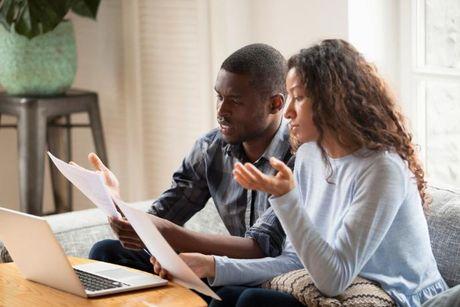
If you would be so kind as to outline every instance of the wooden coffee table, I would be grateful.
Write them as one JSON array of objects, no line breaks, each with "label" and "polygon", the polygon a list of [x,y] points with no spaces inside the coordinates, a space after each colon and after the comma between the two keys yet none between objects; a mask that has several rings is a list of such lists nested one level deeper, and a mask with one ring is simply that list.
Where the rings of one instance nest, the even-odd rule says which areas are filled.
[{"label": "wooden coffee table", "polygon": [[[130,306],[156,307],[163,306],[206,306],[206,304],[195,292],[171,282],[166,286],[134,291],[95,298],[88,299],[79,297],[41,284],[30,281],[24,279],[14,263],[0,264],[0,306],[16,307],[35,306]],[[75,265],[89,262],[93,260],[69,257],[70,262]]]}]

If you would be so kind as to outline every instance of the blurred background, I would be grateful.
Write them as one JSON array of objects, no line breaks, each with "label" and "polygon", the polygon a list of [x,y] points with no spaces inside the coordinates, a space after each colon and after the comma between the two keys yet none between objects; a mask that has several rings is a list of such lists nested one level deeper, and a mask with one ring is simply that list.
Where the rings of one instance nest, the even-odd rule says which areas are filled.
[{"label": "blurred background", "polygon": [[[280,50],[287,58],[301,49],[326,38],[341,38],[349,41],[377,66],[379,70],[393,88],[411,125],[429,177],[429,182],[460,188],[460,0],[435,1],[431,0],[282,0],[102,0],[96,21],[69,15],[75,26],[78,55],[78,71],[73,87],[95,91],[99,96],[110,167],[120,180],[123,199],[130,201],[154,198],[169,186],[172,173],[176,169],[196,138],[216,126],[214,81],[222,61],[235,50],[247,44],[261,42],[269,44]],[[3,129],[0,134],[0,206],[19,209],[17,142],[15,129]],[[86,155],[94,149],[89,129],[73,129],[73,161],[89,168]],[[53,204],[48,168],[46,168],[44,207],[51,208]],[[74,209],[78,210],[94,206],[81,194],[74,190]],[[72,115],[73,122],[86,122],[86,116]],[[2,123],[14,123],[16,119],[3,116]]]}]

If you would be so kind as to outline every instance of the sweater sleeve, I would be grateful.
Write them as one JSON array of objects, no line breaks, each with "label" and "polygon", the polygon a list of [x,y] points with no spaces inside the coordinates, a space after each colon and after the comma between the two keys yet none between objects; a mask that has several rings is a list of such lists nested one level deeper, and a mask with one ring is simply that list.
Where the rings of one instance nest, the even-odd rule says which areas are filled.
[{"label": "sweater sleeve", "polygon": [[[335,296],[343,292],[360,272],[379,246],[393,222],[406,194],[406,186],[408,178],[401,165],[389,160],[378,160],[366,169],[356,178],[352,201],[340,225],[330,225],[337,228],[334,242],[327,242],[316,229],[304,206],[301,202],[297,188],[280,197],[270,199],[271,204],[294,247],[301,261],[307,269],[319,290],[329,296]],[[327,206],[323,206],[320,210],[328,210]]]},{"label": "sweater sleeve", "polygon": [[290,242],[286,242],[281,255],[274,257],[269,257],[254,259],[236,259],[220,256],[215,256],[215,271],[216,273],[214,278],[208,278],[208,281],[211,286],[218,286],[239,285],[254,286],[259,285],[268,280],[276,276],[284,273],[302,268],[303,266],[299,260]]}]

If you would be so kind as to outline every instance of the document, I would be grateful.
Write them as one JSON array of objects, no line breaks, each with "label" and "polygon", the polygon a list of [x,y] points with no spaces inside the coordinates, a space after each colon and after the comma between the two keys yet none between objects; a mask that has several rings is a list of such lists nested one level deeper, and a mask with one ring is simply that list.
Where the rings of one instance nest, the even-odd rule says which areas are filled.
[{"label": "document", "polygon": [[88,198],[99,208],[109,216],[116,217],[121,217],[120,213],[117,210],[112,200],[111,194],[109,190],[105,185],[103,175],[96,171],[87,170],[87,169],[64,162],[48,152],[48,154],[51,159],[60,172],[74,185]]},{"label": "document", "polygon": [[132,207],[118,199],[114,198],[115,202],[128,220],[148,250],[160,263],[163,268],[168,271],[169,275],[172,277],[172,281],[185,287],[193,289],[199,292],[216,299],[221,300],[219,296],[206,285],[188,266],[176,253],[155,226],[154,221],[155,217],[147,213]]},{"label": "document", "polygon": [[158,230],[153,222],[155,217],[142,211],[131,207],[123,201],[113,197],[104,182],[103,175],[95,171],[88,170],[84,168],[66,163],[48,152],[48,154],[53,162],[62,174],[98,207],[109,216],[120,218],[122,217],[115,207],[114,202],[123,213],[145,245],[149,252],[161,263],[162,267],[168,271],[173,281],[185,287],[193,289],[216,299],[220,300],[220,297],[207,286],[188,266],[176,253]]}]

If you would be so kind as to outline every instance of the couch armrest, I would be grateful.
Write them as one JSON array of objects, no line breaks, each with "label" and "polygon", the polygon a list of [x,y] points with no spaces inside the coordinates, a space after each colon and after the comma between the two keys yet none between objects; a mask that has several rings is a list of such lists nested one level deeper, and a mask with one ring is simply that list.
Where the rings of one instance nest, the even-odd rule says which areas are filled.
[{"label": "couch armrest", "polygon": [[428,192],[432,197],[433,201],[428,212],[427,219],[431,242],[432,250],[440,272],[447,284],[451,287],[460,284],[460,192],[456,189],[430,186]]}]

